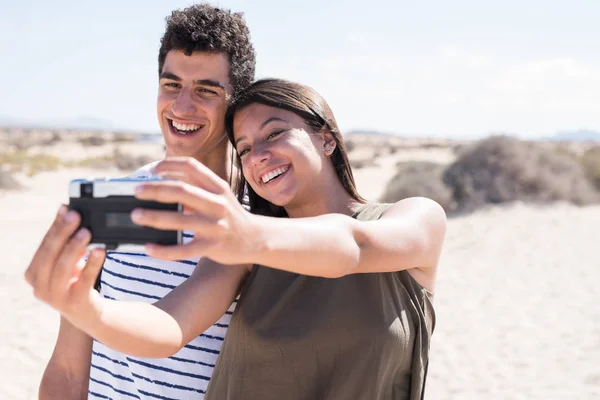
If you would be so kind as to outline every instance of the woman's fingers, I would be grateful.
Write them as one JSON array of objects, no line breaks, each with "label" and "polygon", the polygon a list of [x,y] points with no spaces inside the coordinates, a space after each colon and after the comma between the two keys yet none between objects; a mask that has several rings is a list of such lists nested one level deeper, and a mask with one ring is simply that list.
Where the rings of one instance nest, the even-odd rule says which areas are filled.
[{"label": "woman's fingers", "polygon": [[149,183],[138,186],[136,190],[136,198],[143,200],[151,200],[163,203],[180,203],[185,207],[201,213],[218,217],[222,217],[225,210],[225,204],[224,197],[180,181],[164,181],[160,182]]},{"label": "woman's fingers", "polygon": [[170,211],[166,211],[142,209],[137,209],[132,212],[131,217],[136,224],[163,230],[195,231],[195,237],[202,237],[206,235],[217,235],[221,225],[214,220],[210,220],[198,214],[187,214]]},{"label": "woman's fingers", "polygon": [[153,172],[160,176],[168,176],[180,179],[192,185],[199,187],[216,194],[222,194],[229,190],[228,184],[224,181],[210,169],[195,159],[190,157],[172,157],[161,161],[153,168]]}]

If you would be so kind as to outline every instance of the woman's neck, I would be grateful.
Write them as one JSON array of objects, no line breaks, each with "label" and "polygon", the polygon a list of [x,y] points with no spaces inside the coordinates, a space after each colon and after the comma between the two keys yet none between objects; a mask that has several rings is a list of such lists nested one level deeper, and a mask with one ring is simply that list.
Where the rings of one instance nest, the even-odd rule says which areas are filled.
[{"label": "woman's neck", "polygon": [[348,215],[352,215],[361,208],[364,204],[351,196],[336,176],[330,183],[324,186],[323,190],[316,190],[304,201],[299,201],[295,204],[290,204],[284,207],[290,218],[312,217],[320,215],[335,213]]}]

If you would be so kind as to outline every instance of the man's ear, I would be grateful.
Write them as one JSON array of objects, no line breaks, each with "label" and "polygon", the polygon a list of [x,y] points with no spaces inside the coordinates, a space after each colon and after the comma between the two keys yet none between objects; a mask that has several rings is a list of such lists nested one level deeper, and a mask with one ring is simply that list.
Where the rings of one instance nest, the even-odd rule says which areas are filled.
[{"label": "man's ear", "polygon": [[321,137],[323,140],[323,148],[325,156],[330,157],[334,152],[336,148],[337,144],[333,135],[324,127],[320,132]]}]

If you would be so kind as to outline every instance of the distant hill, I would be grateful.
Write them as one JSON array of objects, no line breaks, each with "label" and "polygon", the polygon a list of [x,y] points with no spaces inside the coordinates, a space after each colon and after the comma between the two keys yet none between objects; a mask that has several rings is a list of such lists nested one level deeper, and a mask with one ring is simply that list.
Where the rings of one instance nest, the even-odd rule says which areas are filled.
[{"label": "distant hill", "polygon": [[366,130],[354,129],[356,130],[351,130],[343,133],[348,135],[359,134],[363,134],[381,136],[395,136],[395,135],[391,133],[378,131],[365,129]]},{"label": "distant hill", "polygon": [[584,142],[589,141],[600,142],[600,132],[591,130],[581,129],[582,130],[570,131],[561,131],[554,134],[548,137],[544,138],[544,140],[553,141],[565,141]]},{"label": "distant hill", "polygon": [[21,124],[16,120],[8,117],[2,116],[0,114],[0,126],[17,126]]}]

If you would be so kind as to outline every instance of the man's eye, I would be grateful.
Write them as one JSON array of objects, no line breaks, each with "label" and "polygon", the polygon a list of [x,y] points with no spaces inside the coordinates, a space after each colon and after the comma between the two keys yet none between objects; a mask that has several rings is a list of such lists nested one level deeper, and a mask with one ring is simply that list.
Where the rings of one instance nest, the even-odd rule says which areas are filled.
[{"label": "man's eye", "polygon": [[180,85],[177,83],[172,82],[168,82],[163,84],[164,87],[173,88],[178,88]]},{"label": "man's eye", "polygon": [[209,89],[203,88],[199,88],[198,91],[199,92],[212,95],[216,95],[218,93],[214,91]]}]

